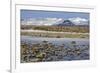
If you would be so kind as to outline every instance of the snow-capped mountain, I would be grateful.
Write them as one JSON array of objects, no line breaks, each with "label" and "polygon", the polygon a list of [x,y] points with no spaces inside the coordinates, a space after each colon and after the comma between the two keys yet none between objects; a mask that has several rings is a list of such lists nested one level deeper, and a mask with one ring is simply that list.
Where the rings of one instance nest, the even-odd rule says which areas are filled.
[{"label": "snow-capped mountain", "polygon": [[53,25],[57,26],[55,25],[60,26],[68,26],[72,25],[70,26],[77,25],[89,25],[89,20],[88,20],[84,18],[77,17],[75,18],[70,18],[66,19],[58,18],[33,18],[26,20],[21,21],[21,24],[24,25],[37,25],[38,26],[42,25],[49,26]]},{"label": "snow-capped mountain", "polygon": [[74,26],[75,24],[69,20],[67,19],[68,20],[63,20],[63,21],[55,25],[60,26]]}]

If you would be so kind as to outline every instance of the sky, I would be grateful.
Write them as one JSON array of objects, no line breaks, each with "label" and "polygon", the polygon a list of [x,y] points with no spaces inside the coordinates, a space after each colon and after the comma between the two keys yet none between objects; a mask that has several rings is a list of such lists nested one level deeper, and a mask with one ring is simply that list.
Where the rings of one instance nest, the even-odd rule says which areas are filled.
[{"label": "sky", "polygon": [[22,9],[20,13],[21,15],[21,19],[23,20],[27,20],[31,18],[60,18],[64,19],[73,18],[80,17],[78,18],[83,18],[89,20],[89,13],[75,12],[64,12],[58,11],[60,12],[52,11],[44,11],[40,10],[42,11],[38,10],[24,10]]}]

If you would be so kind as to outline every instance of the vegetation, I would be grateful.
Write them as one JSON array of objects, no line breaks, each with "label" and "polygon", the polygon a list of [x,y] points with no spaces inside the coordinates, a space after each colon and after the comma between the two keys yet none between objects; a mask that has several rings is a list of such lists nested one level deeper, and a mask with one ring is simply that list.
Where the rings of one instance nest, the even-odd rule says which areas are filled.
[{"label": "vegetation", "polygon": [[64,32],[71,32],[84,33],[89,33],[89,26],[40,26],[26,25],[21,25],[21,29],[24,29],[22,30],[27,29],[40,30],[51,31]]},{"label": "vegetation", "polygon": [[42,37],[46,37],[55,38],[89,38],[89,34],[84,34],[86,33],[81,34],[80,32],[80,34],[76,33],[75,34],[69,33],[57,33],[43,32],[21,32],[21,35],[28,36]]}]

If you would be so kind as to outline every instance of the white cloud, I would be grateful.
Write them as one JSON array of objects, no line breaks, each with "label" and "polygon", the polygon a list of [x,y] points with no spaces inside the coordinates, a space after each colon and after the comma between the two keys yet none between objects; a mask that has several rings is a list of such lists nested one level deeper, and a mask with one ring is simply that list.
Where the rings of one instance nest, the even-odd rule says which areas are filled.
[{"label": "white cloud", "polygon": [[63,20],[64,19],[58,18],[32,18],[26,21],[23,21],[22,24],[31,25],[52,25],[57,23]]},{"label": "white cloud", "polygon": [[[27,20],[21,22],[22,25],[55,25],[61,23],[65,20],[68,20],[66,19],[58,18],[31,18]],[[88,20],[84,18],[77,17],[75,18],[68,18],[68,19],[69,20],[75,24],[76,25],[88,25]]]},{"label": "white cloud", "polygon": [[71,21],[76,25],[88,25],[88,20],[84,18],[77,17],[75,18],[69,18],[70,22]]}]

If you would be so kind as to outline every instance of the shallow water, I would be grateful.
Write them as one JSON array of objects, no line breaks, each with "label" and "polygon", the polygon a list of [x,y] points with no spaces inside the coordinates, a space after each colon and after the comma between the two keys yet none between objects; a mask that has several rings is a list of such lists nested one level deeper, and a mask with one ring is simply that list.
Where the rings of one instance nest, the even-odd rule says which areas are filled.
[{"label": "shallow water", "polygon": [[89,39],[85,39],[77,38],[49,38],[39,37],[25,36],[21,36],[21,40],[22,42],[31,43],[39,43],[43,41],[49,41],[50,43],[59,44],[64,44],[67,43],[65,44],[72,42],[73,41],[77,42],[78,45],[89,45]]}]

